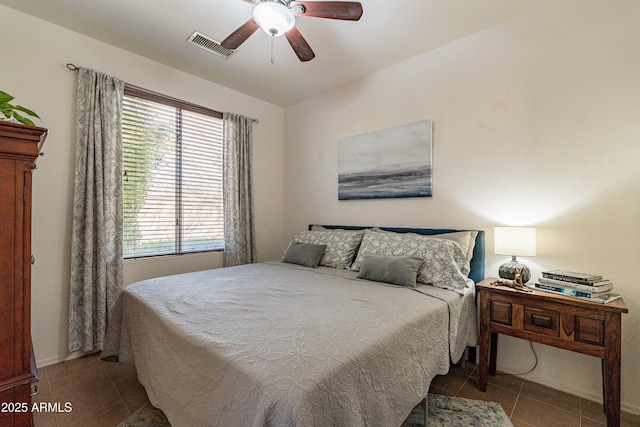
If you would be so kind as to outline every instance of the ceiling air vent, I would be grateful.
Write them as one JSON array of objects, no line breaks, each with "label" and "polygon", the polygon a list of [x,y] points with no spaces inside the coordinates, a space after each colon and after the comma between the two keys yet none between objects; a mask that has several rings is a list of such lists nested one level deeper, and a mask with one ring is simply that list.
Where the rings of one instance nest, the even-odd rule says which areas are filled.
[{"label": "ceiling air vent", "polygon": [[229,58],[235,51],[224,47],[218,42],[207,36],[196,31],[188,38],[188,42],[201,48],[224,58]]}]

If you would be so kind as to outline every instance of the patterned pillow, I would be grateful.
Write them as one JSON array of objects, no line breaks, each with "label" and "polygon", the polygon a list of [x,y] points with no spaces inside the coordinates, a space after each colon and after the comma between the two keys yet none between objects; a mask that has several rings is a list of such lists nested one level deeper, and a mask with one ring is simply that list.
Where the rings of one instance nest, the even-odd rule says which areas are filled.
[{"label": "patterned pillow", "polygon": [[459,245],[454,241],[419,235],[405,235],[401,233],[383,233],[366,230],[357,257],[351,268],[353,270],[359,271],[361,264],[367,255],[405,256],[416,257],[423,259],[423,264],[418,273],[417,278],[418,282],[429,284],[442,288],[449,289],[462,294],[467,286],[467,278],[463,271],[466,261],[465,255]]},{"label": "patterned pillow", "polygon": [[[479,231],[463,231],[428,235],[428,237],[451,240],[459,244],[464,254],[465,254],[466,262],[462,270],[463,274],[468,275],[470,271],[470,265],[478,232]],[[373,228],[372,231],[387,233],[394,233],[393,231],[384,230],[379,228]],[[421,236],[420,234],[414,233],[395,233],[397,234],[416,236]]]},{"label": "patterned pillow", "polygon": [[444,233],[431,236],[431,237],[450,240],[459,244],[465,256],[466,262],[462,272],[466,275],[468,275],[470,271],[470,263],[472,258],[478,231],[461,231],[459,232]]},{"label": "patterned pillow", "polygon": [[319,245],[327,245],[324,254],[320,261],[320,265],[330,267],[337,268],[348,269],[352,262],[357,249],[361,242],[364,235],[364,231],[315,231],[302,231],[297,233],[292,240],[303,243],[307,243]]}]

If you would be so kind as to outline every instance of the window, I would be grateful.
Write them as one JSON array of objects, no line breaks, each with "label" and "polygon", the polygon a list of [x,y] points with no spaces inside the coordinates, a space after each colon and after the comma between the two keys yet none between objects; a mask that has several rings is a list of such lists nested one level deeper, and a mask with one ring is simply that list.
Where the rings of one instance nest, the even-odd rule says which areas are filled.
[{"label": "window", "polygon": [[224,245],[223,204],[222,136],[223,130],[221,113],[216,112],[126,86],[123,104],[124,197],[124,258],[187,253],[223,249]]}]

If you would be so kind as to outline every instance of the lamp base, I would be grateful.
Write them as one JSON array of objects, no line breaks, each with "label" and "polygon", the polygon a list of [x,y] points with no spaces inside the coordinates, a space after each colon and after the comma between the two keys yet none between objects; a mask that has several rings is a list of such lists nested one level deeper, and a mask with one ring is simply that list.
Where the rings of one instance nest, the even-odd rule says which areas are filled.
[{"label": "lamp base", "polygon": [[499,268],[499,277],[505,279],[514,280],[516,275],[516,271],[520,271],[521,276],[523,284],[528,282],[531,277],[531,272],[529,268],[525,265],[518,262],[514,256],[511,261],[501,265]]}]

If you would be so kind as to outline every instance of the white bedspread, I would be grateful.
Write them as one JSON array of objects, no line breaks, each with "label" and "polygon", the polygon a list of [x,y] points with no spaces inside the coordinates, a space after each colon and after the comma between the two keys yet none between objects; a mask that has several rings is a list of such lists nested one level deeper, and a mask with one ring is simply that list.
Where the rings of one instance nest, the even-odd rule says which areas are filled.
[{"label": "white bedspread", "polygon": [[475,345],[477,340],[476,319],[473,291],[464,297],[449,291],[421,285],[419,291],[355,279],[355,272],[326,268],[312,269],[279,262],[270,262],[152,279],[128,286],[120,293],[102,357],[119,356],[120,361],[133,361],[152,404],[162,410],[174,427],[218,426],[222,427],[297,426],[399,426],[418,402],[426,395],[432,378],[448,371],[450,357],[457,361],[466,344]]}]

